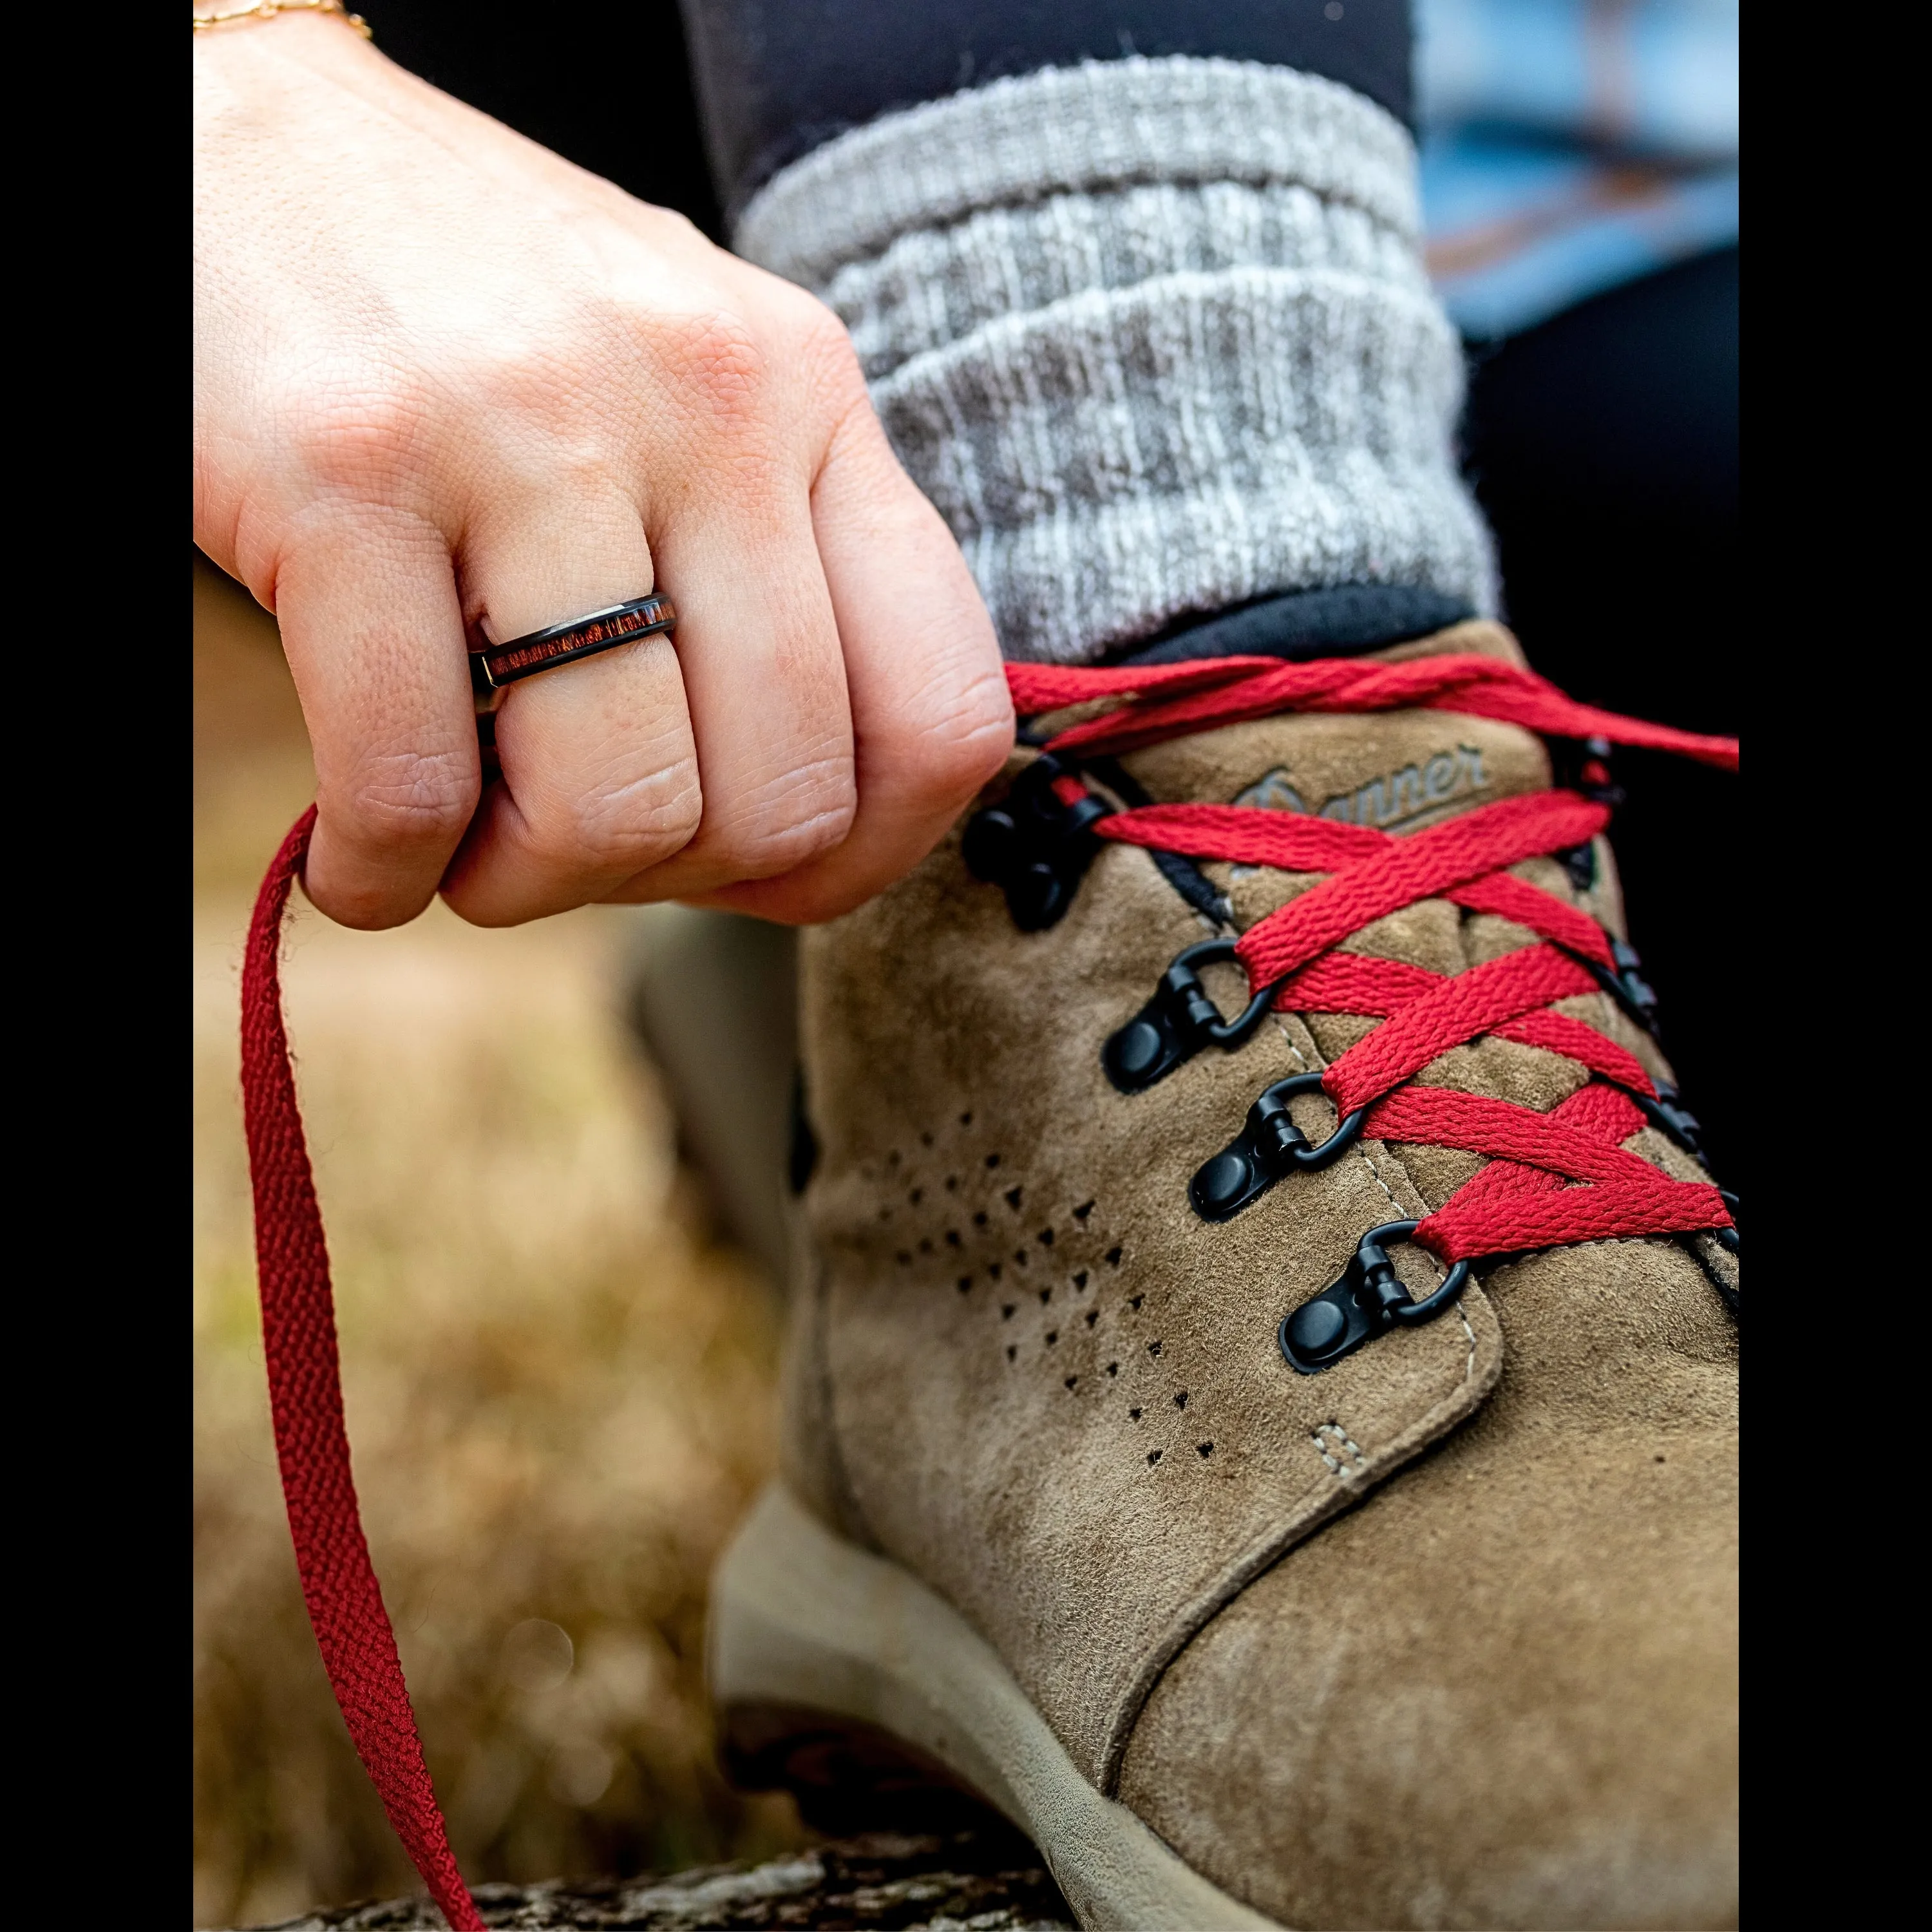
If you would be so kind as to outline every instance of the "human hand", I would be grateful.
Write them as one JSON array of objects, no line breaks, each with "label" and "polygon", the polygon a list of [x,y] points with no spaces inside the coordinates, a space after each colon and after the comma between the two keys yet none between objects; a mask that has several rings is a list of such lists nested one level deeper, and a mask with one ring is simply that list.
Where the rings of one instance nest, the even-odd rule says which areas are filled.
[{"label": "human hand", "polygon": [[[797,922],[835,916],[916,864],[1004,756],[1012,718],[991,625],[952,536],[892,458],[842,327],[813,297],[712,247],[681,217],[640,203],[405,73],[326,16],[292,16],[196,36],[196,542],[276,614],[315,751],[319,814],[304,878],[310,898],[344,924],[380,928],[412,918],[439,890],[466,919],[511,924],[593,901],[685,898]],[[656,588],[676,602],[679,628],[512,686],[495,724],[502,781],[483,786],[465,658],[470,627],[500,642]]]}]

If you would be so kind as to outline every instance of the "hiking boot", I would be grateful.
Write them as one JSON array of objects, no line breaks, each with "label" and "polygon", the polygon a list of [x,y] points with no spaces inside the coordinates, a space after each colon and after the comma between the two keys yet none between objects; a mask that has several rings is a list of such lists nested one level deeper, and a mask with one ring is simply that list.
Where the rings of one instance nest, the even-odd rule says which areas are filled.
[{"label": "hiking boot", "polygon": [[739,1774],[830,1802],[842,1779],[871,1779],[884,1802],[947,1780],[1000,1810],[1036,1840],[1084,1926],[1726,1926],[1736,1916],[1734,1541],[1736,1232],[1651,1031],[1653,1002],[1623,934],[1594,734],[1720,757],[1721,748],[1585,711],[1528,674],[1507,632],[1474,622],[1368,658],[1178,664],[1144,674],[1014,667],[1016,696],[1035,727],[980,806],[899,886],[802,944],[804,1101],[782,1468],[718,1570],[710,1639],[713,1690]]}]

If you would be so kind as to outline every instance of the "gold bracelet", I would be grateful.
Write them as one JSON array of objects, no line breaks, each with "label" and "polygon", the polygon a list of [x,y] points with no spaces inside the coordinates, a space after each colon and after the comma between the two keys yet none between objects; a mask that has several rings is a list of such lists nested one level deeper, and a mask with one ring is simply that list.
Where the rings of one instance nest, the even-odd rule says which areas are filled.
[{"label": "gold bracelet", "polygon": [[195,34],[226,24],[252,19],[269,20],[280,14],[308,10],[338,15],[363,38],[373,40],[373,29],[361,15],[349,12],[341,0],[256,0],[256,3],[224,13],[193,15]]}]

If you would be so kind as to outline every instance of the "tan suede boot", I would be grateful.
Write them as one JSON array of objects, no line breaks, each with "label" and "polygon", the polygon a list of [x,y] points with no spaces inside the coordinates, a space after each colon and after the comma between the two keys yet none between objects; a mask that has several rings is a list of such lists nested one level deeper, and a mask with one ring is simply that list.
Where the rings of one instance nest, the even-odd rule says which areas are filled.
[{"label": "tan suede boot", "polygon": [[[1384,868],[1320,953],[1303,930],[1286,981],[1244,956],[1262,989],[1244,1031],[1226,943],[1347,869],[1186,858],[1183,845],[1090,836],[1091,814],[1152,804],[1279,807],[1226,817],[1223,844],[1291,826],[1440,866],[1432,827],[1515,824],[1550,789],[1552,739],[1445,699],[1428,708],[1258,715],[1086,760],[1049,796],[1016,753],[1004,817],[961,829],[902,886],[804,944],[801,1024],[813,1166],[803,1192],[787,1376],[784,1468],[719,1570],[711,1642],[714,1690],[742,1770],[796,1784],[889,1760],[952,1778],[1030,1833],[1087,1927],[1721,1926],[1735,1922],[1735,1228],[1697,1162],[1627,952],[1609,849],[1599,836],[1416,896]],[[1478,622],[1382,656],[1521,664],[1508,633]],[[1374,1094],[1340,1119],[1320,1082],[1329,1069]],[[1549,998],[1508,990],[1536,950]],[[1342,1055],[1372,1040],[1380,1067],[1343,1073]]]}]

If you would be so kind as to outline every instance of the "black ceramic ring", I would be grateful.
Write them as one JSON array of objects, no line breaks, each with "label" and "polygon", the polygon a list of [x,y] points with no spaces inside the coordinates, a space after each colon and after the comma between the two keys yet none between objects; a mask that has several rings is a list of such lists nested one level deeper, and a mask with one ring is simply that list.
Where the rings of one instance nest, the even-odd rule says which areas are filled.
[{"label": "black ceramic ring", "polygon": [[652,635],[670,633],[674,628],[676,614],[669,598],[655,594],[613,606],[501,644],[485,644],[470,651],[470,662],[473,689],[479,698],[488,698],[509,683]]}]

